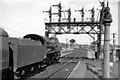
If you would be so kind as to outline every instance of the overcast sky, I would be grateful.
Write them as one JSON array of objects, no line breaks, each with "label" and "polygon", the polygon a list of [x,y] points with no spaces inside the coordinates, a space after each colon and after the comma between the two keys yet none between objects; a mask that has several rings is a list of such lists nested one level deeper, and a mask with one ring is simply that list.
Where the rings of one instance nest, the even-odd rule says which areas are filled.
[{"label": "overcast sky", "polygon": [[[81,9],[84,5],[85,7],[85,9],[90,9],[94,6],[99,8],[100,5],[98,1],[96,0],[0,0],[0,27],[3,27],[8,33],[11,37],[21,37],[25,35],[31,33],[35,33],[44,36],[45,28],[44,22],[44,18],[46,18],[47,14],[46,16],[43,12],[44,10],[48,10],[50,6],[54,4],[58,4],[60,2],[62,3],[63,9],[69,9],[67,8],[71,7],[73,13],[74,9]],[[118,34],[118,1],[120,0],[108,0],[110,1],[111,15],[112,13],[113,22],[111,24],[111,34],[114,33]],[[68,38],[68,40],[73,39],[71,38],[76,39],[77,44],[78,43],[85,44],[89,44],[92,40],[92,38],[87,35],[60,35],[58,37],[61,43],[62,42],[66,42],[66,38]],[[76,14],[71,16],[80,16]],[[111,37],[111,43],[112,41],[112,35]],[[117,35],[116,38],[117,39],[118,39]]]}]

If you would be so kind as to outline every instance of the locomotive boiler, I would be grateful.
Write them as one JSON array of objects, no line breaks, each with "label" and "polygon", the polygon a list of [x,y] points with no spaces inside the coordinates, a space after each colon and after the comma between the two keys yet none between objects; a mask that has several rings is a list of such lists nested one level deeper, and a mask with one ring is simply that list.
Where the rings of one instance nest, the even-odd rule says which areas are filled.
[{"label": "locomotive boiler", "polygon": [[[29,34],[25,36],[22,38],[13,38],[8,36],[7,32],[3,29],[0,28],[0,79],[5,80],[13,80],[15,78],[20,78],[20,77],[25,75],[30,72],[37,70],[52,64],[59,61],[60,57],[60,49],[58,49],[58,47],[60,48],[59,41],[57,42],[56,43],[55,39],[46,39],[47,38],[34,34]],[[52,40],[54,41],[52,42],[51,40]]]}]

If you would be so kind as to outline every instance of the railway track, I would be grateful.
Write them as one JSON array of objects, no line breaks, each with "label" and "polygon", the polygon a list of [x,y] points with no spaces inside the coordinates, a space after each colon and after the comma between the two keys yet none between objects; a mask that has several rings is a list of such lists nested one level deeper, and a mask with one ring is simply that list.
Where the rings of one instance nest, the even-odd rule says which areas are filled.
[{"label": "railway track", "polygon": [[[52,80],[52,79],[55,79],[58,78],[58,79],[62,79],[62,80],[64,79],[64,80],[66,80],[68,76],[71,74],[71,72],[74,70],[75,67],[76,67],[76,65],[78,64],[78,61],[74,61],[74,59],[70,59],[70,60],[68,59],[69,61],[65,61],[65,62],[59,62],[59,63],[51,66],[55,66],[56,65],[56,68],[54,67],[53,68],[55,68],[55,70],[53,71],[52,72],[50,71],[52,73],[48,73],[46,74],[46,72],[49,72],[48,70],[45,72],[46,76],[45,75],[41,76],[41,74],[44,74],[44,73],[39,73],[39,74],[38,73],[36,77],[33,76],[33,77],[30,78],[27,78],[27,79],[21,79],[21,80],[32,80],[32,79],[34,80],[35,79],[36,80],[36,79],[39,79],[39,78],[43,80]],[[65,73],[65,74],[62,74],[62,73]],[[62,74],[62,75],[61,75]]]},{"label": "railway track", "polygon": [[[61,56],[60,64],[61,63],[65,63],[65,64],[52,73],[46,77],[45,78],[44,80],[48,80],[54,78],[62,78],[62,80],[66,80],[69,76],[74,70],[78,63],[79,62],[84,59],[85,55],[86,56],[85,52],[82,53],[81,51],[79,55],[79,51],[75,51],[70,54],[63,56]],[[67,70],[65,73],[65,69],[66,69],[69,68],[70,69],[67,73]],[[71,65],[71,69],[70,68]],[[64,73],[64,74],[63,75],[63,73]]]},{"label": "railway track", "polygon": [[[66,80],[67,78],[71,73],[74,69],[78,63],[79,62],[73,62],[72,58],[71,60],[67,61],[69,62],[64,62],[64,65],[59,68],[55,71],[46,77],[44,80],[48,80],[52,78],[61,78],[62,80]],[[62,75],[59,75],[63,73],[66,73]],[[69,69],[68,71],[64,71],[68,69]]]},{"label": "railway track", "polygon": [[71,74],[78,63],[80,61],[84,60],[83,57],[87,54],[84,54],[84,53],[77,50],[78,51],[74,51],[70,54],[66,54],[68,55],[61,56],[61,58],[58,64],[54,64],[50,66],[44,71],[41,73],[37,73],[36,75],[32,76],[28,79],[27,80],[35,78],[39,79],[39,78],[43,80],[48,80],[57,79],[55,78],[59,79],[66,80],[70,74]]},{"label": "railway track", "polygon": [[86,55],[87,51],[86,49],[77,49],[75,50],[70,53],[69,53],[66,55],[61,56],[61,58],[70,59],[85,59],[87,54]]}]

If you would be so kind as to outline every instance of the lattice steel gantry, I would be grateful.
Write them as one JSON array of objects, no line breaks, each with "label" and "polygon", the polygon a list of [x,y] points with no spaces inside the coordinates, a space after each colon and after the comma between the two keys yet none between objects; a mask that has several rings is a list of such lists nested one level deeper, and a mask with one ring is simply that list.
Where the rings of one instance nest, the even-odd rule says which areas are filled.
[{"label": "lattice steel gantry", "polygon": [[[100,53],[101,39],[102,34],[104,34],[104,28],[102,27],[101,18],[98,20],[100,21],[95,21],[94,17],[95,13],[94,7],[90,10],[89,11],[91,12],[91,16],[90,21],[85,21],[84,16],[85,12],[84,7],[80,10],[75,10],[75,12],[79,12],[81,15],[81,21],[76,21],[75,17],[72,22],[71,15],[71,11],[70,7],[68,10],[62,10],[62,7],[60,2],[58,5],[52,5],[49,10],[50,11],[43,11],[46,12],[49,14],[49,22],[45,22],[45,30],[46,28],[45,36],[48,37],[49,37],[49,34],[55,34],[53,35],[64,34],[87,34],[95,40],[94,36],[92,35],[95,34],[99,37],[97,39],[98,49],[98,53]],[[62,14],[63,12],[67,12],[68,16],[66,20],[68,21],[62,21]],[[52,11],[52,7],[57,7],[58,11],[58,13],[53,13]],[[52,21],[53,15],[57,15],[58,17],[58,21]],[[101,3],[101,5],[104,9],[104,3]],[[102,11],[102,10],[100,10],[100,15],[101,17]]]},{"label": "lattice steel gantry", "polygon": [[[99,29],[100,23],[98,22],[62,22],[60,23],[56,22],[52,22],[50,23],[45,23],[45,24],[47,31],[48,29],[47,34],[87,34],[93,38],[93,39],[95,38],[91,35],[89,34],[99,34]],[[88,29],[88,27],[91,29],[87,30],[85,28],[87,27]],[[68,29],[68,25],[70,28],[71,29]],[[57,30],[59,29],[62,31]],[[61,26],[63,27],[58,27]],[[97,26],[97,30],[96,28]],[[102,33],[103,35],[103,32]]]}]

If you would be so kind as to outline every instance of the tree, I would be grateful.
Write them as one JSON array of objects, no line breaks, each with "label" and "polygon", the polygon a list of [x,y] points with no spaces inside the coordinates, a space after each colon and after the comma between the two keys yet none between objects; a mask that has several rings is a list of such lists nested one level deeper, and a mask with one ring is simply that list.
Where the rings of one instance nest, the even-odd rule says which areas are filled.
[{"label": "tree", "polygon": [[75,39],[70,39],[72,40],[69,40],[71,48],[72,47],[74,47],[74,43],[77,41]]},{"label": "tree", "polygon": [[71,39],[69,42],[72,44],[73,44],[77,41],[75,39]]}]

